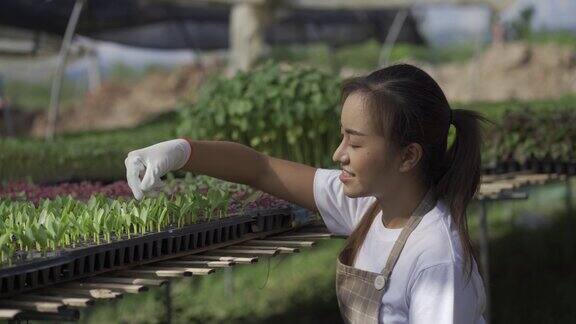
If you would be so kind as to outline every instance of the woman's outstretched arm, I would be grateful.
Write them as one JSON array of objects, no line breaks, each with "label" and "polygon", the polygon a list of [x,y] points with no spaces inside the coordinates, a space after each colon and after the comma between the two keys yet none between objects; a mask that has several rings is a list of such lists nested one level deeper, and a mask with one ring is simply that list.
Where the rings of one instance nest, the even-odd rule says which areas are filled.
[{"label": "woman's outstretched arm", "polygon": [[[306,208],[313,211],[317,210],[314,199],[313,190],[313,182],[316,168],[299,163],[268,156],[242,144],[228,141],[220,141],[175,139],[130,152],[125,161],[128,182],[136,198],[141,199],[146,191],[153,189],[163,184],[160,178],[169,171],[181,169],[221,179],[226,181],[245,184]],[[139,178],[144,173],[143,180]]]},{"label": "woman's outstretched arm", "polygon": [[259,152],[247,146],[238,143],[226,141],[190,141],[193,148],[193,155],[182,169],[221,179],[227,181],[246,184],[255,188],[314,211],[316,210],[313,193],[313,181],[316,168],[296,162],[275,158]]}]

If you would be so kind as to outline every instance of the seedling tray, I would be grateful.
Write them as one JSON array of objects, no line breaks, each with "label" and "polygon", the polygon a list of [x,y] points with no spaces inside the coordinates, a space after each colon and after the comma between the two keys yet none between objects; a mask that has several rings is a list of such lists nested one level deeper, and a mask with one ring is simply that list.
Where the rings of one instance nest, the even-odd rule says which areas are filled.
[{"label": "seedling tray", "polygon": [[522,163],[516,160],[508,159],[510,160],[502,160],[497,162],[495,166],[483,168],[483,174],[500,174],[512,172],[527,171],[531,171],[537,173],[548,173],[572,175],[576,175],[576,161],[542,160],[533,159]]},{"label": "seedling tray", "polygon": [[120,241],[85,247],[63,250],[58,255],[24,263],[0,268],[0,298],[62,282],[91,276],[95,274],[127,267],[161,260],[180,255],[208,249],[214,245],[241,240],[251,234],[292,228],[294,222],[308,214],[308,210],[295,205],[289,204],[284,207],[262,210],[256,210],[214,221],[189,225],[184,227],[147,234]]}]

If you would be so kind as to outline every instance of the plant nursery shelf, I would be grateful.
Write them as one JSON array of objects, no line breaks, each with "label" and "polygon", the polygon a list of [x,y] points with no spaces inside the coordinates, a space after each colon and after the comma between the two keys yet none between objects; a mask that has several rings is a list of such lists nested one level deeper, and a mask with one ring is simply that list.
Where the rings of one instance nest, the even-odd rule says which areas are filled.
[{"label": "plant nursery shelf", "polygon": [[296,205],[284,205],[286,206],[263,210],[256,210],[215,221],[194,224],[183,227],[143,235],[120,241],[80,248],[63,250],[57,255],[24,263],[20,263],[0,268],[0,298],[7,297],[17,294],[55,284],[91,276],[101,273],[168,259],[192,253],[197,253],[248,240],[260,236],[290,229],[295,221],[306,218],[311,212]]},{"label": "plant nursery shelf", "polygon": [[483,175],[481,178],[481,183],[479,191],[475,197],[478,200],[494,200],[517,199],[523,199],[527,198],[527,194],[521,190],[529,186],[541,185],[553,182],[565,181],[570,175],[550,173],[534,173],[530,171],[518,171],[504,174],[497,174]]},{"label": "plant nursery shelf", "polygon": [[[15,320],[64,320],[71,321],[79,319],[79,309],[94,305],[96,301],[122,298],[124,294],[137,294],[147,291],[149,287],[157,287],[169,284],[171,279],[184,277],[209,275],[220,269],[233,267],[238,264],[253,264],[263,257],[273,257],[279,254],[290,254],[297,253],[302,249],[313,248],[318,240],[343,237],[331,234],[322,224],[309,222],[304,225],[298,225],[293,228],[276,229],[246,235],[244,240],[234,243],[228,242],[219,243],[185,255],[166,260],[153,262],[136,266],[132,266],[58,284],[0,299],[0,319]],[[235,251],[246,251],[239,255]]]},{"label": "plant nursery shelf", "polygon": [[555,174],[576,175],[576,161],[572,160],[557,160],[549,158],[547,159],[538,159],[533,158],[522,161],[511,159],[499,159],[492,167],[483,167],[483,174],[505,174],[523,171],[528,172],[547,174]]}]

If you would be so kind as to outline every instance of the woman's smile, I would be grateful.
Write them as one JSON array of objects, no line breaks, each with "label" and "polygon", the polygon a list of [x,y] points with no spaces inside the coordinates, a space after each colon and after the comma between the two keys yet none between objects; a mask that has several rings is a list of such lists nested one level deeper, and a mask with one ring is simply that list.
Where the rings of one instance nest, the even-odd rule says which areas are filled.
[{"label": "woman's smile", "polygon": [[342,182],[347,182],[351,180],[352,180],[353,177],[354,179],[354,175],[343,169],[339,177]]}]

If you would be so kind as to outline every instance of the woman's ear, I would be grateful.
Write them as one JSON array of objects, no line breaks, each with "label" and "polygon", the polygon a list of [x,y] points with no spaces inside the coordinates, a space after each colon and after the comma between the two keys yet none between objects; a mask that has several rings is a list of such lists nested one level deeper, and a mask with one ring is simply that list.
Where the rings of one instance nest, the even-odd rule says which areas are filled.
[{"label": "woman's ear", "polygon": [[416,167],[421,159],[423,154],[423,150],[420,144],[416,143],[412,143],[405,147],[401,151],[401,162],[399,170],[401,172],[409,172],[416,169]]}]

